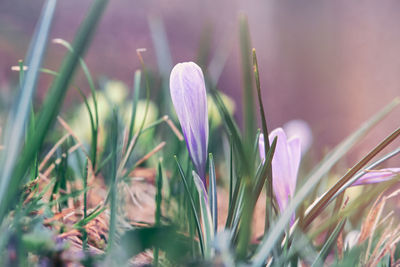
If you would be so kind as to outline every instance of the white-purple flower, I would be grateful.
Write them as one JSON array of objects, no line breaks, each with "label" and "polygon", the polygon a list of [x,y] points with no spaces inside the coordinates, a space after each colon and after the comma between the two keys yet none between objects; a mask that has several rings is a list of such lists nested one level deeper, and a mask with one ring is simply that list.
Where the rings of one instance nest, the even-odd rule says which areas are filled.
[{"label": "white-purple flower", "polygon": [[[277,138],[277,142],[271,165],[272,165],[272,170],[273,182],[272,180],[273,190],[281,213],[285,210],[288,205],[290,198],[294,195],[299,167],[301,158],[301,148],[300,139],[296,137],[291,138],[288,140],[286,135],[282,128],[278,128],[269,133],[269,141],[271,144],[276,136]],[[261,160],[265,160],[264,140],[264,136],[260,134],[259,143],[259,151]],[[292,220],[293,223],[294,216]]]},{"label": "white-purple flower", "polygon": [[396,176],[400,175],[400,168],[385,168],[387,169],[375,170],[369,170],[355,182],[351,185],[353,186],[369,184],[377,183],[387,181],[395,177]]},{"label": "white-purple flower", "polygon": [[207,158],[208,136],[209,127],[208,124],[208,119],[207,98],[204,77],[201,68],[196,64],[192,62],[187,62],[183,63],[179,63],[172,69],[170,77],[170,90],[172,101],[180,123],[191,159],[196,169],[204,184],[205,184],[205,170]]}]

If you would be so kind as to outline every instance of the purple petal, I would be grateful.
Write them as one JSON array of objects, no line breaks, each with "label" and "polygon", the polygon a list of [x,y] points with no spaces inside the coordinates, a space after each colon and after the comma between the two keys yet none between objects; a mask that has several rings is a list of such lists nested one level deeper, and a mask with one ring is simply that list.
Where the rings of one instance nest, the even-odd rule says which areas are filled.
[{"label": "purple petal", "polygon": [[182,129],[190,156],[197,171],[204,182],[205,182],[205,168],[207,157],[208,135],[208,120],[207,101],[205,84],[203,74],[201,68],[193,62],[178,63],[173,69],[170,76],[170,91],[173,104],[182,128]]},{"label": "purple petal", "polygon": [[298,119],[294,120],[292,120],[284,124],[283,128],[289,139],[296,137],[300,138],[301,144],[301,152],[303,156],[308,150],[312,144],[313,140],[313,136],[312,131],[308,123],[305,121]]},{"label": "purple petal", "polygon": [[351,185],[353,186],[369,184],[377,183],[390,180],[396,176],[400,175],[400,168],[386,168],[388,169],[375,170],[371,171],[367,171],[365,175],[364,175],[354,183]]},{"label": "purple petal", "polygon": [[276,196],[277,201],[281,211],[282,212],[287,206],[290,193],[289,181],[291,180],[291,172],[292,168],[288,153],[287,143],[287,139],[285,134],[281,128],[278,128],[271,132],[269,136],[270,144],[276,136],[277,138],[277,142],[276,146],[275,153],[272,160],[273,188]]},{"label": "purple petal", "polygon": [[[299,138],[295,137],[288,140],[286,135],[282,128],[277,128],[269,134],[269,141],[271,144],[276,136],[277,138],[277,142],[275,152],[272,161],[273,187],[280,211],[283,212],[286,208],[290,198],[294,195],[297,180],[297,176],[301,158],[301,143]],[[261,160],[265,161],[264,136],[261,134],[259,138],[259,151]],[[293,224],[294,218],[294,214],[291,221]]]}]

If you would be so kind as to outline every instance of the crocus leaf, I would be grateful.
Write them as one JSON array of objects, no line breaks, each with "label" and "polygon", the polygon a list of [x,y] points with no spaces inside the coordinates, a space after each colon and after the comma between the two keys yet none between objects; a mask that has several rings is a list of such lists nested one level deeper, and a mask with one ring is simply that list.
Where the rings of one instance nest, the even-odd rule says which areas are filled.
[{"label": "crocus leaf", "polygon": [[190,201],[190,206],[192,211],[195,218],[196,229],[197,229],[199,240],[201,252],[204,258],[205,254],[205,250],[204,239],[203,234],[201,230],[201,226],[198,214],[196,208],[194,200],[188,185],[186,177],[182,168],[176,156],[174,157],[178,167],[178,170],[184,184],[185,191]]},{"label": "crocus leaf", "polygon": [[[262,132],[264,136],[269,136],[269,133],[262,99],[261,90],[260,78],[256,52],[257,51],[253,48],[252,52],[253,56],[253,68],[256,85],[258,101],[259,103],[259,111],[261,120],[262,128]],[[268,183],[266,183],[266,190],[267,198],[266,209],[265,232],[269,226],[269,219],[272,215],[273,197],[273,183],[272,170],[271,163],[268,163],[268,167],[266,177],[268,179]],[[264,142],[264,147],[263,151],[268,151],[270,148],[270,144],[269,140],[265,140],[268,142]]]},{"label": "crocus leaf", "polygon": [[[20,92],[20,96],[14,105],[8,119],[5,134],[5,141],[7,144],[1,154],[0,168],[1,172],[0,183],[0,223],[2,220],[7,208],[10,206],[22,178],[37,153],[37,150],[32,150],[31,156],[24,166],[16,167],[19,159],[18,155],[21,151],[26,126],[28,122],[31,109],[32,98],[36,89],[37,82],[39,78],[41,64],[44,57],[47,45],[47,41],[56,7],[57,0],[48,0],[43,7],[43,10],[33,36],[25,62],[27,63],[28,69],[23,79]],[[20,171],[24,170],[24,173],[17,177],[12,177],[15,170]]]},{"label": "crocus leaf", "polygon": [[193,170],[193,177],[196,187],[199,199],[200,206],[201,212],[201,219],[204,231],[205,259],[211,259],[213,252],[212,248],[214,236],[214,229],[213,222],[210,209],[206,198],[207,194],[206,190],[202,181],[200,177]]},{"label": "crocus leaf", "polygon": [[342,221],[338,223],[338,224],[328,239],[325,243],[317,257],[311,266],[314,267],[318,266],[322,266],[332,247],[334,243],[337,239],[340,233],[343,229],[346,221],[344,218]]},{"label": "crocus leaf", "polygon": [[213,156],[211,152],[209,155],[209,193],[208,191],[209,197],[208,195],[209,204],[213,221],[214,228],[214,232],[216,233],[218,224],[218,212],[217,208],[218,208],[217,194],[216,179],[215,166]]}]

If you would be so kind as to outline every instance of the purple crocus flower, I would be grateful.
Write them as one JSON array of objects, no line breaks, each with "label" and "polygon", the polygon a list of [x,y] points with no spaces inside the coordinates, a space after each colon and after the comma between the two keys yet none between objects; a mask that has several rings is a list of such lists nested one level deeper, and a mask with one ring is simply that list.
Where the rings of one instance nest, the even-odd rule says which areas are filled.
[{"label": "purple crocus flower", "polygon": [[[301,157],[301,148],[300,139],[296,137],[291,138],[288,140],[286,135],[282,128],[278,128],[269,133],[269,141],[271,144],[276,136],[277,138],[277,142],[274,155],[271,163],[272,167],[273,182],[272,180],[273,189],[281,214],[286,208],[290,199],[294,194]],[[264,140],[264,136],[260,134],[259,141],[259,151],[261,160],[265,160]],[[291,222],[292,224],[294,220],[294,214]]]},{"label": "purple crocus flower", "polygon": [[201,68],[196,64],[192,62],[186,62],[184,63],[179,63],[172,69],[170,77],[170,90],[172,101],[180,123],[185,139],[188,151],[192,161],[196,169],[205,186],[205,167],[207,158],[208,136],[209,129],[208,122],[207,96],[203,74]]},{"label": "purple crocus flower", "polygon": [[351,185],[353,186],[369,184],[377,183],[387,181],[395,177],[396,176],[400,175],[400,168],[385,168],[387,169],[375,170],[369,170],[355,182]]}]

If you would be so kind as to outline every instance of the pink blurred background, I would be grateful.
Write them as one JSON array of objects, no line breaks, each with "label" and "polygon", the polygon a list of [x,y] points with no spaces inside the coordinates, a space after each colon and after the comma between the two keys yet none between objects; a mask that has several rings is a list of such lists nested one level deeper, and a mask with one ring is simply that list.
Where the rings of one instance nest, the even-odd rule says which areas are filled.
[{"label": "pink blurred background", "polygon": [[[248,15],[253,47],[257,49],[265,105],[270,128],[277,127],[292,119],[303,119],[310,124],[314,133],[316,146],[321,151],[336,144],[353,131],[363,122],[400,94],[400,1],[349,1],[345,0],[331,1],[303,0],[231,1],[138,0],[111,0],[86,57],[87,62],[95,77],[105,76],[131,84],[134,71],[140,67],[136,52],[137,48],[147,48],[144,58],[151,69],[158,69],[157,59],[149,23],[163,21],[171,52],[172,64],[196,59],[202,37],[208,32],[212,38],[210,64],[218,55],[227,58],[218,84],[224,92],[236,99],[238,106],[237,115],[240,120],[241,73],[238,40],[238,14]],[[17,74],[10,71],[10,66],[16,64],[17,60],[23,58],[40,11],[43,1],[1,0],[0,5],[0,82],[2,90],[7,90],[17,78]],[[78,26],[92,1],[84,0],[59,1],[50,38],[61,38],[71,41]],[[357,147],[353,154],[356,159],[370,149],[399,125],[400,111],[399,107]],[[65,52],[60,46],[50,44],[45,63],[49,68],[57,69]],[[38,95],[42,96],[51,81],[49,77],[43,77],[40,83]],[[159,71],[168,76],[168,55],[161,64],[165,69]],[[69,102],[80,101],[74,92],[68,95]],[[399,140],[392,147],[399,145]]]}]

